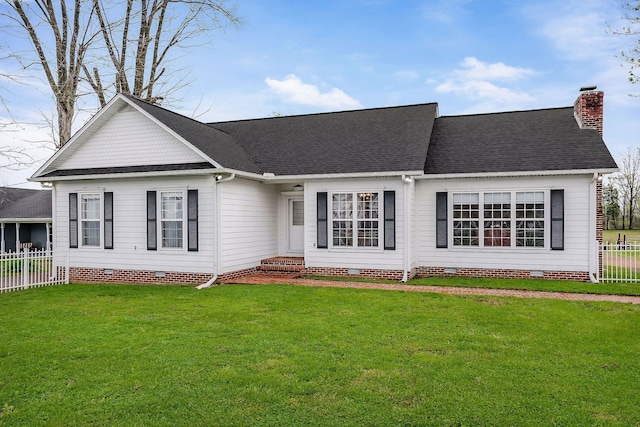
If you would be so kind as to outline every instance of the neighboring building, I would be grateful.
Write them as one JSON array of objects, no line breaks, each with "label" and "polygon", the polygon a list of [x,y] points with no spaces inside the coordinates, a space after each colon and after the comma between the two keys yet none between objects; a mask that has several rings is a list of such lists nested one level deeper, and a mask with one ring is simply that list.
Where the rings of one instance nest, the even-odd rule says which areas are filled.
[{"label": "neighboring building", "polygon": [[201,283],[216,279],[227,280],[256,271],[263,259],[281,256],[287,262],[303,261],[306,273],[382,277],[404,280],[417,276],[456,275],[503,277],[538,277],[587,280],[598,270],[597,240],[601,237],[601,175],[618,170],[602,139],[602,92],[584,89],[572,107],[461,116],[439,116],[437,103],[205,124],[125,95],[118,95],[32,176],[33,181],[52,183],[54,194],[54,244],[69,253],[72,281],[105,282]]},{"label": "neighboring building", "polygon": [[2,253],[11,252],[26,248],[49,249],[51,240],[52,210],[52,192],[48,190],[37,190],[17,188],[0,187],[0,240]]}]

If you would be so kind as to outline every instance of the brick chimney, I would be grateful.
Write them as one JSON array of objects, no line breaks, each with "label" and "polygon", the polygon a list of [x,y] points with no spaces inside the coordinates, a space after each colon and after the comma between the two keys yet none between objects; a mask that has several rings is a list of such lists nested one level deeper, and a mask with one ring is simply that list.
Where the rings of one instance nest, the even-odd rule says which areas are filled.
[{"label": "brick chimney", "polygon": [[579,127],[583,129],[596,129],[603,137],[603,101],[604,93],[601,91],[597,91],[597,86],[592,86],[590,87],[582,87],[580,90],[580,94],[574,104],[574,114]]}]

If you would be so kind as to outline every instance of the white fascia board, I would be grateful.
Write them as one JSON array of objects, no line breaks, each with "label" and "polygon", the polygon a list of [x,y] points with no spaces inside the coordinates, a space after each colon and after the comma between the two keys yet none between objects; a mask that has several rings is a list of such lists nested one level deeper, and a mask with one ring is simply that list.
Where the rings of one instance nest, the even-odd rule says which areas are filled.
[{"label": "white fascia board", "polygon": [[178,176],[209,175],[234,174],[244,178],[261,181],[268,179],[262,175],[253,173],[224,168],[209,168],[207,169],[191,169],[168,171],[155,171],[133,172],[97,174],[76,175],[49,177],[45,177],[29,178],[28,181],[33,182],[49,182],[66,181],[85,180],[108,179],[122,179],[146,177]]},{"label": "white fascia board", "polygon": [[165,171],[130,172],[122,173],[95,174],[49,177],[45,177],[29,178],[28,181],[33,182],[48,182],[67,181],[84,180],[107,179],[120,179],[146,177],[171,176],[200,175],[213,175],[220,172],[220,170],[212,168],[210,169],[195,169],[187,170]]},{"label": "white fascia board", "polygon": [[417,171],[402,171],[380,172],[341,173],[321,174],[293,175],[271,176],[263,176],[264,182],[275,184],[297,182],[307,180],[343,179],[350,178],[381,178],[394,177],[411,176],[416,177],[424,175],[424,171],[421,170]]},{"label": "white fascia board", "polygon": [[224,168],[220,164],[187,141],[153,116],[137,105],[126,98],[124,98],[127,103],[133,107],[139,112],[152,121],[168,133],[181,142],[186,146],[197,154],[201,156],[205,160],[211,163],[217,167],[215,168]]},{"label": "white fascia board", "polygon": [[0,223],[41,223],[52,222],[52,217],[47,217],[49,218],[4,218],[0,219]]},{"label": "white fascia board", "polygon": [[413,177],[417,180],[451,179],[474,178],[487,178],[510,177],[544,176],[571,175],[593,175],[594,173],[605,174],[615,173],[620,170],[616,168],[614,169],[587,169],[565,170],[539,171],[505,172],[467,173],[443,174],[425,174]]},{"label": "white fascia board", "polygon": [[423,174],[423,171],[411,171],[356,173],[322,174],[298,175],[285,175],[281,176],[273,175],[264,175],[226,168],[211,168],[209,169],[196,169],[188,170],[133,172],[100,174],[95,174],[49,177],[43,177],[29,178],[28,181],[33,182],[52,182],[63,181],[128,178],[170,176],[234,174],[239,177],[259,181],[269,184],[291,183],[307,180],[342,179],[349,178],[381,178],[411,176],[416,177]]}]

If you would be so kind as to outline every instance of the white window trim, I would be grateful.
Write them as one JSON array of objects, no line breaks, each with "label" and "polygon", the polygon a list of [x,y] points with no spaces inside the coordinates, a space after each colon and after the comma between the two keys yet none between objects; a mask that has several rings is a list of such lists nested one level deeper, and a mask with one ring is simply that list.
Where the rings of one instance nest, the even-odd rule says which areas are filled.
[{"label": "white window trim", "polygon": [[[384,222],[383,218],[384,212],[384,190],[375,189],[377,190],[341,190],[331,191],[327,193],[328,215],[328,248],[342,251],[347,250],[370,251],[383,251],[384,237]],[[357,246],[357,239],[357,195],[361,193],[376,193],[378,196],[378,218],[370,220],[378,222],[378,246]],[[353,244],[349,246],[333,245],[333,221],[343,221],[339,219],[333,220],[333,194],[353,194],[352,202],[354,210],[354,214],[351,220],[353,223]]]},{"label": "white window trim", "polygon": [[[78,209],[77,215],[78,223],[78,248],[93,249],[102,249],[104,244],[104,191],[84,191],[77,193],[78,197],[77,209]],[[86,221],[96,221],[95,219],[87,220],[82,218],[82,198],[89,195],[98,195],[100,200],[99,215],[99,245],[84,245],[83,224]]]},{"label": "white window trim", "polygon": [[[183,188],[178,189],[168,189],[156,190],[156,202],[157,210],[156,214],[157,218],[157,251],[178,252],[187,252],[188,247],[187,242],[188,235],[187,234],[187,206],[188,202],[187,197],[187,190]],[[182,243],[181,247],[164,247],[163,244],[162,232],[163,228],[162,226],[164,221],[162,218],[162,195],[168,193],[180,193],[182,196]]]},{"label": "white window trim", "polygon": [[[550,251],[550,189],[545,189],[535,188],[533,189],[499,190],[486,189],[480,190],[461,190],[449,191],[448,204],[447,208],[448,212],[448,247],[457,251],[465,251],[482,249],[484,251],[508,251],[517,250],[518,252],[527,251]],[[516,246],[516,223],[517,219],[515,216],[516,206],[516,193],[527,193],[529,192],[542,192],[544,195],[544,235],[542,247],[526,246]],[[510,220],[511,238],[511,246],[485,246],[483,234],[484,230],[484,196],[489,193],[511,193],[511,216]],[[454,223],[455,219],[453,216],[454,209],[453,194],[474,193],[479,194],[479,233],[478,237],[479,243],[477,246],[466,246],[454,245]]]}]

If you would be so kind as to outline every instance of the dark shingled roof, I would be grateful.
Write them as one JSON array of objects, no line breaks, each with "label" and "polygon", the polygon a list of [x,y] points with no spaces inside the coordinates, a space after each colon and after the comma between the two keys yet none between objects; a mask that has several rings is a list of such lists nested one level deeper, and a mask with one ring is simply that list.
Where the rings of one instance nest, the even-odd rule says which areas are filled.
[{"label": "dark shingled roof", "polygon": [[603,169],[618,168],[598,132],[591,129],[580,129],[574,117],[574,107],[461,116],[443,116],[436,120],[424,169],[426,174],[441,174],[536,171]]},{"label": "dark shingled roof", "polygon": [[[205,124],[127,95],[123,95],[131,102],[179,135],[212,160],[224,168],[259,174],[266,172],[279,176],[422,171],[426,174],[466,174],[613,169],[618,168],[597,130],[580,129],[574,117],[573,107],[472,115],[437,117],[437,103],[292,116],[222,122]],[[136,166],[109,168],[94,168],[50,171],[42,177],[212,168],[216,166],[205,162],[200,164]]]},{"label": "dark shingled roof", "polygon": [[52,194],[50,190],[39,190],[3,187],[0,190],[0,219],[45,219],[52,218]]},{"label": "dark shingled roof", "polygon": [[434,120],[437,113],[437,104],[416,105],[296,116],[290,116],[251,120],[214,123],[210,125],[231,135],[259,166],[261,170],[279,175],[291,175],[422,170],[428,147]]}]

